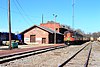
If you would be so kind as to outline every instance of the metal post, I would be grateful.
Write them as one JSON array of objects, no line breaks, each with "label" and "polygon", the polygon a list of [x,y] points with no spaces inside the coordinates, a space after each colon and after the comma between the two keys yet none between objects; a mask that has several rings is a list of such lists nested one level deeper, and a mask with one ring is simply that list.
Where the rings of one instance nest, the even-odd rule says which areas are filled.
[{"label": "metal post", "polygon": [[56,24],[55,26],[56,22],[56,19],[57,15],[53,14],[54,18],[54,32],[55,30],[54,37],[54,44],[56,44]]},{"label": "metal post", "polygon": [[10,0],[8,0],[8,17],[9,29],[9,42],[10,42],[9,46],[10,50],[12,49],[11,44],[11,24],[10,11]]},{"label": "metal post", "polygon": [[73,13],[72,20],[72,26],[74,30],[74,0],[73,1],[73,6],[72,4],[73,9]]},{"label": "metal post", "polygon": [[42,24],[43,22],[43,13],[42,15]]}]

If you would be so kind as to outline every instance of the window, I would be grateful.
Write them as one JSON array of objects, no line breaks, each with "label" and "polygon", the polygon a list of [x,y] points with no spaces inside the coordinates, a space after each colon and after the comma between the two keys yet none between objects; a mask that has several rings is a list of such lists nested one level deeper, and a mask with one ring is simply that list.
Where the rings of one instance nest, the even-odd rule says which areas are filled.
[{"label": "window", "polygon": [[59,28],[56,28],[56,32],[58,29]]},{"label": "window", "polygon": [[42,38],[42,43],[46,43],[46,38]]},{"label": "window", "polygon": [[30,42],[36,42],[36,36],[34,35],[30,35]]}]

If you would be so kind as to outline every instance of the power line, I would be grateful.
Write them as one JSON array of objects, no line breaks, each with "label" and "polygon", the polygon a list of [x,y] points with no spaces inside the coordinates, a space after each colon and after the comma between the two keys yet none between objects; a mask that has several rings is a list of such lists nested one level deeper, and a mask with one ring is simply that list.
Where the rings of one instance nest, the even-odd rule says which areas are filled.
[{"label": "power line", "polygon": [[[0,6],[0,9],[5,10],[7,13],[8,9]],[[20,13],[14,10],[11,10],[11,12],[19,14]],[[27,14],[26,16],[28,16],[33,17],[33,16]],[[37,17],[36,15],[35,19]],[[25,15],[24,14],[24,16],[25,16]]]},{"label": "power line", "polygon": [[[15,1],[13,0],[13,2],[14,2],[16,7],[20,14],[27,23],[29,21],[27,20],[26,20],[25,16],[22,14]],[[27,24],[30,25],[30,23]]]},{"label": "power line", "polygon": [[[8,9],[7,8],[1,7],[0,8],[0,9],[5,10],[7,13]],[[12,10],[11,11],[12,13],[16,13],[19,14],[19,12]]]},{"label": "power line", "polygon": [[32,21],[27,15],[21,5],[18,1],[19,0],[16,0],[17,3],[22,10],[26,17],[32,22]]}]

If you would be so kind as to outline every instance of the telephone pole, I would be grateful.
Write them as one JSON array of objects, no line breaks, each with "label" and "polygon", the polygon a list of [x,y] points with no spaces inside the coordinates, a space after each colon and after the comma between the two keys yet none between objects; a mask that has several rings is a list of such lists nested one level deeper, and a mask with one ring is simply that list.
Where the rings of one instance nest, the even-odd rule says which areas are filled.
[{"label": "telephone pole", "polygon": [[43,15],[42,13],[42,24],[44,19]]},{"label": "telephone pole", "polygon": [[57,15],[53,14],[54,18],[54,29],[55,33],[54,34],[54,44],[56,44],[56,19]]},{"label": "telephone pole", "polygon": [[11,42],[11,23],[10,10],[10,0],[8,0],[8,18],[9,30],[9,42],[10,42],[9,46],[10,50],[12,49]]},{"label": "telephone pole", "polygon": [[72,3],[73,11],[72,22],[72,26],[74,30],[74,7],[75,3],[74,5],[74,0],[73,1],[73,5]]}]

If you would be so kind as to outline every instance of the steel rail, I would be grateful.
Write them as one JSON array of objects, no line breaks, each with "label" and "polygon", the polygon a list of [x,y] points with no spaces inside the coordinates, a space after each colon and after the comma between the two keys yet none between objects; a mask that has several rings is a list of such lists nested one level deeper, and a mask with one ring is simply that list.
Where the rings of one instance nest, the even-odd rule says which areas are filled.
[{"label": "steel rail", "polygon": [[[30,51],[18,53],[12,55],[12,54],[7,56],[1,57],[2,59],[0,59],[0,64],[11,61],[13,61],[13,60],[22,58],[27,57],[29,56],[38,54],[50,51],[57,49],[64,48],[68,46],[53,46],[55,47],[50,47],[42,49],[37,50],[33,50],[32,52],[32,50]],[[2,60],[3,58],[5,60]],[[29,53],[29,54],[28,55],[28,53]],[[15,57],[14,58],[14,56],[15,56]],[[5,59],[6,58],[8,59]]]},{"label": "steel rail", "polygon": [[72,59],[79,53],[87,46],[91,43],[89,43],[83,47],[79,50],[72,56],[67,60],[57,67],[63,67],[65,65]]},{"label": "steel rail", "polygon": [[91,53],[92,47],[92,43],[88,54],[88,56],[86,62],[84,66],[84,67],[88,67],[89,60]]}]

